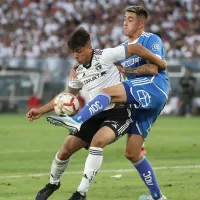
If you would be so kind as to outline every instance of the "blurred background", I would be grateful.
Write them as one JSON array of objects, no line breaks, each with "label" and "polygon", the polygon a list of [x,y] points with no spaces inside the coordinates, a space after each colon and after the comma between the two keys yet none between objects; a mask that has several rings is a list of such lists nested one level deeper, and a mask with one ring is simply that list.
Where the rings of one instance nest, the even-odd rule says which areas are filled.
[{"label": "blurred background", "polygon": [[[38,107],[48,102],[57,94],[67,87],[70,67],[74,65],[75,61],[70,55],[66,43],[70,35],[77,27],[82,26],[90,32],[92,39],[92,44],[94,48],[114,47],[126,40],[123,31],[123,23],[125,8],[131,5],[143,5],[149,10],[149,18],[146,30],[157,34],[161,37],[165,47],[170,82],[169,99],[162,113],[152,128],[150,136],[145,142],[146,155],[151,162],[153,166],[163,193],[171,200],[180,200],[199,199],[200,193],[199,187],[200,161],[199,157],[200,147],[200,130],[199,126],[200,104],[200,0],[55,0],[0,0],[0,159],[0,200],[33,200],[36,194],[49,180],[49,172],[52,160],[68,134],[65,129],[54,127],[47,123],[44,116],[30,124],[24,115],[31,107]],[[112,200],[138,199],[139,196],[148,192],[139,176],[130,163],[124,158],[125,136],[115,143],[106,147],[103,165],[93,186],[88,194],[88,199],[95,200],[103,199]],[[81,179],[83,168],[88,151],[82,150],[71,159],[69,168],[62,180],[63,187],[49,199],[55,200],[67,199],[76,189]],[[82,106],[87,102],[87,93],[83,92],[78,96]],[[112,175],[121,175],[121,179],[114,179]]]},{"label": "blurred background", "polygon": [[[71,56],[66,45],[69,36],[77,27],[82,26],[90,32],[92,39],[92,44],[94,48],[114,47],[127,39],[123,33],[123,26],[124,12],[126,7],[133,4],[144,5],[149,11],[149,19],[146,27],[146,31],[155,33],[161,37],[165,47],[167,61],[170,81],[170,94],[168,102],[162,114],[169,115],[183,115],[185,116],[198,115],[200,111],[200,0],[128,0],[20,0],[9,0],[5,1],[1,0],[0,3],[0,112],[25,112],[31,107],[36,107],[49,101],[56,94],[66,88],[68,80],[69,69],[75,62]],[[87,94],[82,93],[82,101],[87,101]]]}]

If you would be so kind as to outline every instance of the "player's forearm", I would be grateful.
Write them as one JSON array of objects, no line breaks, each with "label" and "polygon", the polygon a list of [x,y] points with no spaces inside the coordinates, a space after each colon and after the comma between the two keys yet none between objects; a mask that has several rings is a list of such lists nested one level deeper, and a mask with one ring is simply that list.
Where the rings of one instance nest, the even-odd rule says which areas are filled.
[{"label": "player's forearm", "polygon": [[125,71],[127,73],[139,75],[154,75],[158,74],[158,69],[157,65],[151,64],[145,64],[136,68],[126,68]]},{"label": "player's forearm", "polygon": [[43,114],[44,114],[53,110],[54,108],[54,101],[55,97],[54,99],[50,101],[50,102],[39,108],[40,113]]},{"label": "player's forearm", "polygon": [[130,44],[132,45],[128,45],[128,56],[133,56],[131,55],[135,54],[141,57],[146,60],[150,61],[152,63],[157,65],[161,70],[165,70],[167,67],[167,63],[166,61],[161,59],[150,51],[141,45],[139,44]]}]

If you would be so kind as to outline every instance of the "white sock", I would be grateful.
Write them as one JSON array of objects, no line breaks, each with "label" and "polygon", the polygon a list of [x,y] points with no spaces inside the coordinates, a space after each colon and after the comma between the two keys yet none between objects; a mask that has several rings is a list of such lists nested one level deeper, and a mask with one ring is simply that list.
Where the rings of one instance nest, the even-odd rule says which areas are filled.
[{"label": "white sock", "polygon": [[77,190],[80,194],[81,193],[84,197],[85,195],[89,189],[89,188],[94,180],[97,174],[97,173],[101,166],[103,161],[103,149],[101,148],[94,147],[90,147],[90,152],[87,158],[85,163],[85,167],[83,177],[79,186]]},{"label": "white sock", "polygon": [[63,173],[68,166],[69,162],[70,159],[66,160],[63,161],[58,159],[57,154],[59,153],[57,153],[52,163],[51,170],[50,179],[50,183],[53,184],[59,185],[57,184],[61,181],[61,177]]}]

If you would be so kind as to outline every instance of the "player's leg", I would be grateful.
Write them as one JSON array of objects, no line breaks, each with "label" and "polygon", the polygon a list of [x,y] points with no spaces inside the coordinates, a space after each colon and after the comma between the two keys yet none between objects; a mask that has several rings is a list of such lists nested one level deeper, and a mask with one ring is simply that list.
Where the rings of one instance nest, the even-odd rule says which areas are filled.
[{"label": "player's leg", "polygon": [[[102,127],[95,135],[92,140],[91,146],[90,148],[90,152],[86,160],[85,165],[84,172],[80,185],[79,185],[77,190],[72,196],[69,200],[79,200],[78,196],[79,197],[85,197],[86,199],[86,193],[87,193],[97,174],[102,164],[103,160],[103,150],[105,146],[115,141],[122,136],[128,132],[129,126],[132,121],[130,118],[129,113],[128,114],[129,109],[128,109],[124,112],[117,111],[117,113],[121,112],[121,119],[111,118],[107,118],[102,125]],[[111,114],[115,116],[116,113]],[[119,115],[116,116],[119,118]]]},{"label": "player's leg", "polygon": [[[142,200],[154,200],[152,199],[161,200],[166,200],[166,199],[162,194],[158,183],[152,167],[150,163],[144,155],[142,155],[141,150],[142,146],[144,142],[144,138],[146,138],[149,132],[151,127],[154,122],[157,115],[154,115],[153,111],[143,110],[136,110],[135,112],[136,116],[135,117],[135,121],[131,124],[130,133],[134,133],[128,135],[126,149],[125,154],[127,159],[130,160],[133,165],[137,170],[141,177],[144,183],[145,183],[151,194],[152,195],[144,195],[139,199]],[[151,115],[153,116],[151,119]]]},{"label": "player's leg", "polygon": [[51,123],[58,126],[62,126],[66,128],[70,129],[74,132],[75,132],[79,131],[82,124],[84,122],[91,118],[93,116],[103,111],[111,102],[118,103],[125,103],[126,101],[126,91],[123,84],[117,84],[119,85],[109,87],[102,90],[102,92],[98,95],[85,106],[83,107],[79,113],[72,117],[67,117],[69,116],[63,117],[51,116],[47,117],[47,120]]},{"label": "player's leg", "polygon": [[93,182],[96,176],[98,171],[100,168],[103,161],[103,149],[104,147],[115,139],[115,134],[112,129],[111,129],[108,127],[102,127],[95,135],[93,138],[90,148],[90,152],[86,160],[85,165],[83,176],[80,184],[77,189],[77,191],[68,199],[71,200],[86,200],[86,192],[87,194],[89,188]]},{"label": "player's leg", "polygon": [[145,156],[141,155],[141,150],[144,140],[147,136],[153,124],[163,108],[166,101],[166,97],[161,91],[156,88],[154,84],[153,84],[147,80],[138,79],[133,81],[127,82],[126,81],[125,86],[127,97],[127,102],[130,101],[132,96],[139,104],[134,104],[134,108],[136,108],[132,110],[132,116],[133,122],[130,127],[130,135],[128,135],[127,144],[125,154],[128,160],[130,160],[134,167],[136,168],[142,179],[150,191],[151,195],[144,195],[140,197],[140,200],[151,200],[155,199],[163,200],[167,199],[162,195],[153,170],[151,165]]},{"label": "player's leg", "polygon": [[[80,131],[74,134],[75,133],[70,133],[59,152],[56,156],[52,164],[51,173],[54,176],[50,176],[50,182],[47,186],[48,190],[48,192],[45,192],[47,189],[41,190],[43,192],[37,194],[41,194],[46,195],[50,194],[49,196],[58,188],[56,184],[60,182],[60,179],[62,174],[68,165],[69,161],[71,155],[83,147],[87,149],[92,140],[92,139],[94,135],[100,127],[101,121],[99,123],[99,120],[95,120],[92,118],[82,125]],[[36,198],[36,200],[44,200],[48,198],[46,198]],[[41,196],[43,195],[39,195],[37,196]],[[58,186],[60,185],[59,183]]]},{"label": "player's leg", "polygon": [[50,183],[49,183],[41,190],[37,193],[36,200],[45,200],[50,196],[51,196],[53,192],[57,190],[60,186],[61,178],[65,170],[68,166],[71,155],[82,148],[86,146],[88,143],[79,138],[78,137],[69,135],[66,139],[64,143],[59,151],[56,155],[52,163],[50,177]]},{"label": "player's leg", "polygon": [[57,184],[61,181],[61,177],[63,173],[68,166],[68,164],[70,160],[71,155],[88,145],[88,143],[83,140],[82,139],[72,135],[69,135],[59,151],[56,155],[52,163],[51,171],[50,182],[52,184]]},{"label": "player's leg", "polygon": [[146,185],[150,191],[151,195],[145,195],[141,197],[140,196],[140,200],[154,200],[152,199],[166,200],[166,199],[162,194],[157,181],[152,167],[146,157],[141,154],[141,148],[143,144],[144,140],[144,139],[141,135],[133,134],[129,134],[128,137],[126,147],[125,155],[128,160],[130,160],[133,165],[137,170],[141,177],[143,181]]},{"label": "player's leg", "polygon": [[82,123],[86,121],[93,116],[103,111],[111,102],[118,103],[125,103],[126,101],[126,92],[124,87],[123,84],[119,84],[117,85],[102,89],[101,93],[98,95],[92,100],[76,115],[71,118],[75,120],[76,121]]}]

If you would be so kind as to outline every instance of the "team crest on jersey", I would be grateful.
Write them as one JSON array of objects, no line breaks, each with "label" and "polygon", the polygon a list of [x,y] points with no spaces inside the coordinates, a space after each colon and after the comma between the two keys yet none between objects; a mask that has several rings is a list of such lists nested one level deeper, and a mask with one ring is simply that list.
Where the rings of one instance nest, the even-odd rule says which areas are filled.
[{"label": "team crest on jersey", "polygon": [[160,49],[160,44],[158,42],[154,42],[156,43],[153,43],[152,48],[152,50],[157,51],[161,50]]},{"label": "team crest on jersey", "polygon": [[146,107],[150,104],[151,100],[151,97],[149,93],[144,90],[137,90],[137,95],[138,93],[139,100],[142,106],[142,107]]},{"label": "team crest on jersey", "polygon": [[100,65],[99,65],[94,68],[98,71],[101,71],[102,70],[102,66]]}]

